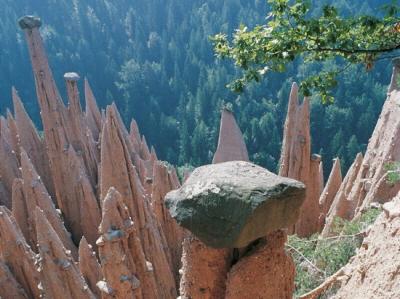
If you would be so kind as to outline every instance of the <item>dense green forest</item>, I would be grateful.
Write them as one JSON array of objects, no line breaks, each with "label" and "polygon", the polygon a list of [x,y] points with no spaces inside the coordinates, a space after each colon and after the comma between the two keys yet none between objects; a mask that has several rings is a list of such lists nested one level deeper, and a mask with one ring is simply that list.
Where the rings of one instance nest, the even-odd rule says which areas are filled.
[{"label": "dense green forest", "polygon": [[[220,61],[215,58],[209,36],[221,32],[230,34],[243,22],[250,26],[264,22],[268,8],[265,0],[119,0],[0,0],[2,4],[0,23],[0,97],[2,114],[11,103],[11,86],[15,85],[35,122],[40,126],[38,108],[35,97],[34,84],[25,41],[15,21],[24,14],[33,14],[41,17],[44,24],[41,29],[54,73],[59,87],[65,94],[62,76],[64,72],[75,71],[89,79],[101,108],[115,101],[127,123],[132,117],[136,119],[149,144],[155,147],[160,158],[178,165],[188,164],[197,165],[210,162],[216,146],[220,107],[225,103],[232,103],[235,114],[243,132],[253,161],[275,171],[279,159],[283,125],[290,86],[293,81],[300,81],[308,74],[332,67],[333,63],[317,64],[304,64],[297,60],[286,73],[268,76],[259,84],[250,86],[242,95],[235,94],[225,87],[235,76],[237,71],[229,61]],[[322,153],[327,174],[334,156],[342,157],[344,170],[348,167],[357,152],[364,150],[381,109],[391,74],[391,61],[382,61],[370,73],[361,67],[352,66],[342,73],[338,87],[334,90],[335,102],[331,105],[323,105],[317,97],[312,100],[312,128],[313,152]],[[336,0],[335,4],[343,14],[374,13],[382,1],[376,0]],[[318,14],[325,1],[314,0],[314,13]]]}]

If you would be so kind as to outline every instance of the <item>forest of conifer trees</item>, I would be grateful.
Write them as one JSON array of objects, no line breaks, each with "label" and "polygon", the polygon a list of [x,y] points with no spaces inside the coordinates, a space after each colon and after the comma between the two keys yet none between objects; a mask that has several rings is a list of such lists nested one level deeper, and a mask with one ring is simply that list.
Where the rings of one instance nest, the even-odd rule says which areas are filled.
[{"label": "forest of conifer trees", "polygon": [[[282,129],[290,86],[293,81],[301,81],[306,75],[333,67],[337,62],[305,64],[298,60],[290,66],[288,72],[269,76],[261,83],[251,86],[242,94],[234,94],[226,86],[238,72],[229,61],[222,61],[215,58],[209,36],[222,32],[231,34],[243,19],[248,26],[263,23],[268,10],[266,1],[220,0],[199,1],[147,0],[129,1],[93,0],[53,1],[7,0],[0,14],[0,44],[2,51],[0,58],[0,98],[3,110],[11,105],[11,86],[15,84],[30,114],[39,126],[39,114],[34,95],[34,88],[26,46],[16,24],[17,18],[28,13],[40,16],[44,24],[41,29],[58,85],[65,94],[62,79],[63,73],[73,70],[89,79],[101,108],[114,101],[119,108],[125,121],[135,118],[148,143],[155,147],[160,158],[177,165],[198,165],[210,162],[215,148],[221,106],[227,103],[231,104],[248,146],[251,161],[276,171],[281,146]],[[319,98],[313,98],[311,112],[313,151],[323,155],[326,169],[330,169],[332,157],[339,155],[346,170],[356,153],[365,149],[385,97],[386,85],[389,80],[391,65],[390,61],[382,61],[369,73],[360,67],[352,66],[342,73],[338,87],[334,91],[335,103],[330,105],[321,104]],[[361,1],[339,0],[334,3],[343,14],[373,13],[380,4],[378,0]],[[314,1],[315,15],[326,1]]]}]

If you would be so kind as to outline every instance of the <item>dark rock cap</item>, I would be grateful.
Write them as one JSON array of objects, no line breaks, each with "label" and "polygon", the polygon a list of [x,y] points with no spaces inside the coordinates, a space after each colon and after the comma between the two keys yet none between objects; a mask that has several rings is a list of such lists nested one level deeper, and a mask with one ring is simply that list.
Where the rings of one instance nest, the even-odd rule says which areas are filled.
[{"label": "dark rock cap", "polygon": [[23,29],[28,29],[39,28],[42,24],[41,19],[38,17],[37,17],[30,15],[29,15],[21,17],[18,21],[18,23],[22,30]]},{"label": "dark rock cap", "polygon": [[289,227],[295,223],[299,215],[299,211],[305,197],[305,186],[301,182],[276,175],[263,168],[248,162],[240,161],[222,163],[203,166],[196,169],[180,189],[169,192],[166,196],[166,204],[172,217],[183,227],[189,230],[197,237],[208,246],[216,248],[225,248],[244,247],[252,241],[278,229]]}]

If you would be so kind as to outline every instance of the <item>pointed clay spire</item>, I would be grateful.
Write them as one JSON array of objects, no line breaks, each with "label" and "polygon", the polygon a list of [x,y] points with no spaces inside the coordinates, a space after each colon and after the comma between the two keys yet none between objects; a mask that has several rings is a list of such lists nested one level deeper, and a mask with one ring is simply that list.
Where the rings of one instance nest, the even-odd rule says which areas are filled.
[{"label": "pointed clay spire", "polygon": [[294,131],[296,119],[296,115],[298,107],[298,86],[295,81],[292,85],[289,100],[286,119],[285,121],[284,128],[282,147],[280,162],[280,166],[279,175],[284,176],[288,176],[289,171],[290,153],[291,147],[292,147]]},{"label": "pointed clay spire", "polygon": [[137,124],[135,120],[133,118],[130,125],[130,137],[132,144],[134,152],[139,154],[140,152],[140,145],[141,139],[139,129]]},{"label": "pointed clay spire", "polygon": [[96,284],[102,290],[102,298],[143,298],[142,289],[145,287],[141,285],[142,273],[138,273],[136,262],[130,252],[129,247],[128,240],[130,236],[134,231],[134,224],[129,215],[126,207],[123,202],[120,193],[111,187],[103,202],[103,209],[102,220],[99,229],[101,236],[97,242],[104,280]]},{"label": "pointed clay spire", "polygon": [[321,188],[320,184],[321,176],[320,172],[321,156],[316,154],[312,154],[310,161],[310,172],[306,192],[306,199],[303,204],[300,213],[299,219],[295,226],[295,231],[298,236],[306,237],[320,231],[320,213],[319,198],[321,194]]},{"label": "pointed clay spire", "polygon": [[142,140],[140,146],[140,157],[144,160],[149,160],[150,158],[150,151],[148,146],[147,143],[145,136],[142,136]]},{"label": "pointed clay spire", "polygon": [[10,144],[17,157],[18,161],[20,156],[19,147],[19,138],[16,123],[14,118],[9,110],[7,108],[7,122],[10,134]]},{"label": "pointed clay spire", "polygon": [[235,120],[233,113],[227,109],[223,109],[221,114],[221,118],[219,136],[218,145],[212,162],[213,164],[222,162],[239,160],[244,161],[249,161],[247,149],[245,144],[243,138],[242,134]]},{"label": "pointed clay spire", "polygon": [[49,160],[44,143],[41,139],[31,119],[27,113],[19,96],[14,86],[12,89],[12,96],[15,115],[15,119],[19,140],[19,145],[25,150],[43,181],[47,189],[52,196],[55,196],[54,186],[50,171]]},{"label": "pointed clay spire", "polygon": [[318,183],[319,193],[319,197],[322,193],[324,188],[324,177],[323,166],[323,162],[321,161],[319,165],[319,178]]},{"label": "pointed clay spire", "polygon": [[41,283],[45,294],[50,298],[68,298],[72,299],[77,298],[95,298],[82,276],[74,262],[68,250],[66,250],[58,236],[42,211],[37,206],[34,211],[37,234],[38,245],[40,257],[40,267]]},{"label": "pointed clay spire", "polygon": [[[39,32],[39,28],[41,25],[41,19],[30,16],[24,16],[19,21],[20,26],[25,32],[26,37],[35,79],[37,93],[41,108],[43,113],[54,113],[58,110],[62,110],[64,107],[61,97],[54,81],[52,72],[49,66],[43,43],[42,39]],[[25,25],[29,22],[31,25],[27,26]]]},{"label": "pointed clay spire", "polygon": [[[309,99],[305,98],[302,104],[298,108],[296,112],[295,125],[293,131],[293,136],[291,149],[290,149],[288,169],[288,177],[296,179],[302,182],[306,185],[306,199],[301,209],[298,222],[295,226],[295,232],[300,236],[307,236],[311,232],[307,228],[307,223],[311,222],[314,223],[318,222],[319,214],[308,214],[307,207],[318,205],[318,199],[313,196],[312,190],[308,188],[310,184],[315,184],[318,179],[315,173],[313,178],[310,177],[311,167],[311,148],[310,125],[310,120]],[[314,219],[315,216],[318,219]]]},{"label": "pointed clay spire", "polygon": [[154,147],[152,146],[151,145],[150,156],[150,161],[152,161],[152,163],[153,163],[158,160],[156,152]]},{"label": "pointed clay spire", "polygon": [[88,284],[93,293],[98,297],[96,298],[101,298],[101,293],[98,287],[96,286],[97,282],[101,280],[102,276],[100,264],[97,260],[96,254],[93,250],[93,247],[87,243],[85,237],[82,237],[79,246],[79,268],[81,273]]},{"label": "pointed clay spire", "polygon": [[68,105],[70,110],[74,113],[78,114],[78,115],[82,114],[82,111],[80,103],[79,94],[77,83],[78,82],[80,78],[78,74],[74,72],[64,73],[64,78],[66,82],[68,99]]},{"label": "pointed clay spire", "polygon": [[398,117],[400,113],[400,91],[397,85],[399,71],[398,60],[396,60],[392,78],[392,83],[389,89],[388,95],[373,133],[368,144],[361,168],[353,187],[349,195],[350,200],[357,202],[357,214],[374,201],[384,202],[392,199],[400,189],[400,183],[390,185],[383,177],[386,175],[386,165],[391,162],[400,160],[400,118]]},{"label": "pointed clay spire", "polygon": [[267,242],[263,242],[257,246],[251,254],[243,257],[233,266],[228,275],[226,285],[226,295],[217,298],[235,299],[242,298],[274,298],[289,299],[293,298],[295,271],[295,266],[290,255],[285,252],[286,233],[282,231],[278,231],[270,234],[266,237]]},{"label": "pointed clay spire", "polygon": [[168,252],[163,249],[162,240],[166,238],[160,234],[164,233],[158,229],[157,221],[151,209],[148,198],[144,195],[144,190],[136,170],[132,164],[130,152],[127,145],[125,131],[121,126],[121,122],[118,115],[113,107],[108,107],[106,119],[102,133],[101,140],[101,162],[100,187],[101,199],[103,199],[109,188],[113,187],[123,195],[124,202],[128,208],[130,214],[137,224],[138,231],[143,245],[143,250],[148,261],[152,263],[155,270],[157,285],[159,293],[162,298],[168,298],[175,296],[175,280],[169,262]]},{"label": "pointed clay spire", "polygon": [[86,77],[84,81],[85,99],[86,104],[85,111],[85,112],[87,123],[89,127],[92,132],[94,139],[97,141],[99,137],[102,126],[101,118],[101,114],[96,102],[96,100],[93,93],[87,78]]},{"label": "pointed clay spire", "polygon": [[85,116],[82,111],[79,95],[78,85],[79,75],[76,73],[65,73],[64,77],[67,86],[68,102],[69,126],[70,130],[68,135],[74,149],[78,153],[82,156],[86,168],[87,174],[93,186],[95,186],[97,177],[97,166],[99,159],[99,153],[91,130],[87,123]]},{"label": "pointed clay spire", "polygon": [[81,174],[77,182],[78,186],[77,191],[79,193],[81,200],[79,201],[80,209],[80,225],[82,229],[82,233],[87,239],[91,244],[95,245],[98,235],[97,228],[100,223],[101,219],[101,211],[90,182],[84,174]]},{"label": "pointed clay spire", "polygon": [[75,151],[81,155],[87,171],[88,177],[90,179],[92,186],[95,186],[97,177],[97,167],[99,156],[98,150],[93,138],[92,140],[86,132],[90,131],[80,105],[80,98],[77,83],[80,78],[78,74],[73,72],[64,74],[64,78],[66,82],[68,98],[68,114],[69,118],[68,127],[69,131],[68,133],[69,139]]},{"label": "pointed clay spire", "polygon": [[18,283],[22,286],[29,298],[39,298],[40,294],[38,288],[39,278],[39,274],[36,270],[35,265],[35,256],[34,254],[26,242],[24,237],[10,211],[5,207],[0,205],[0,255],[5,264],[9,265],[13,275]]},{"label": "pointed clay spire", "polygon": [[28,299],[28,297],[25,291],[24,290],[16,280],[12,273],[10,271],[6,264],[0,259],[0,297],[3,298],[24,299]]},{"label": "pointed clay spire", "polygon": [[363,158],[362,154],[358,153],[353,163],[349,169],[339,189],[336,194],[325,221],[325,225],[321,234],[321,236],[325,237],[329,236],[332,232],[332,227],[335,217],[339,217],[347,220],[351,220],[354,215],[354,211],[357,203],[349,199],[349,194],[356,179],[362,164]]},{"label": "pointed clay spire", "polygon": [[338,158],[337,157],[334,161],[331,172],[326,185],[322,194],[319,200],[319,201],[321,208],[321,213],[325,215],[327,214],[336,195],[339,189],[342,182],[342,176],[341,172],[340,159]]},{"label": "pointed clay spire", "polygon": [[133,190],[131,186],[130,177],[137,175],[136,171],[131,162],[131,157],[123,135],[123,131],[120,126],[115,110],[108,106],[107,109],[107,115],[102,132],[101,141],[100,194],[101,201],[104,199],[110,187],[115,187],[120,193],[124,195],[124,200],[130,211],[135,219],[143,208],[136,210],[133,206],[134,202],[130,199],[134,198]]},{"label": "pointed clay spire", "polygon": [[13,141],[9,126],[7,119],[3,116],[0,116],[0,135],[10,147],[12,151],[13,149],[14,151],[13,142]]},{"label": "pointed clay spire", "polygon": [[2,184],[2,190],[4,194],[0,199],[1,200],[0,204],[11,208],[11,202],[12,186],[14,179],[20,176],[18,162],[16,154],[12,149],[12,147],[7,142],[5,134],[1,134],[0,137],[0,180]]},{"label": "pointed clay spire", "polygon": [[301,181],[306,185],[306,198],[301,209],[299,219],[294,228],[291,228],[291,232],[294,232],[303,237],[307,236],[319,230],[319,216],[318,199],[322,188],[323,182],[322,171],[320,163],[321,158],[317,155],[311,155],[310,118],[310,100],[306,97],[301,105],[298,100],[298,86],[294,83],[292,87],[289,100],[287,116],[285,123],[279,174],[291,178]]},{"label": "pointed clay spire", "polygon": [[183,230],[173,219],[165,206],[164,199],[166,194],[170,191],[176,188],[170,180],[169,172],[167,166],[160,162],[155,162],[153,170],[153,179],[151,197],[153,210],[164,233],[170,253],[171,259],[170,267],[175,270],[174,271],[177,281],[179,277],[178,271],[180,267],[180,261],[182,252]]},{"label": "pointed clay spire", "polygon": [[14,180],[12,191],[12,213],[26,240],[30,240],[30,227],[28,219],[29,219],[29,211],[26,205],[26,201],[23,189],[23,180],[18,178]]},{"label": "pointed clay spire", "polygon": [[22,149],[21,154],[21,163],[23,183],[24,197],[26,201],[26,206],[29,213],[28,221],[31,229],[30,239],[30,243],[33,247],[37,243],[35,231],[36,231],[33,212],[37,206],[42,209],[48,220],[64,245],[67,248],[71,251],[74,258],[77,259],[78,255],[77,250],[70,237],[70,235],[65,228],[63,223],[47,191],[33,166],[26,153]]},{"label": "pointed clay spire", "polygon": [[95,196],[93,188],[86,173],[85,168],[80,157],[71,145],[64,152],[62,156],[65,168],[67,165],[69,170],[65,169],[65,170],[63,183],[69,187],[67,195],[69,199],[61,209],[68,217],[68,223],[72,233],[73,241],[78,242],[84,233],[89,242],[95,242],[97,235],[95,229],[100,221],[100,208]]},{"label": "pointed clay spire", "polygon": [[[79,220],[79,201],[84,200],[77,196],[79,186],[75,179],[81,175],[81,169],[83,168],[93,187],[97,180],[96,176],[97,174],[96,145],[86,136],[87,128],[86,124],[82,121],[82,115],[70,115],[70,110],[66,109],[59,94],[52,75],[43,46],[43,42],[39,33],[38,28],[40,21],[33,17],[28,16],[20,19],[19,24],[25,31],[31,58],[36,85],[37,95],[41,109],[41,113],[47,150],[51,166],[51,172],[55,186],[57,203],[65,216],[66,225],[71,231],[76,242],[79,242],[82,235],[79,226],[79,221],[76,221],[76,216]],[[77,147],[74,152],[69,149],[73,146]],[[78,159],[76,150],[80,156]],[[73,163],[74,168],[70,169]],[[78,125],[79,122],[82,126]]]},{"label": "pointed clay spire", "polygon": [[308,98],[305,98],[301,106],[299,106],[296,115],[296,120],[293,138],[292,145],[289,156],[290,157],[289,166],[288,177],[293,178],[299,180],[307,185],[307,180],[309,176],[310,166],[311,147],[310,136],[310,123],[309,100]]},{"label": "pointed clay spire", "polygon": [[232,256],[231,250],[223,249],[216,249],[208,247],[203,243],[191,235],[186,237],[183,242],[182,269],[182,275],[180,283],[180,293],[183,298],[224,298],[225,290],[226,278],[229,268]]}]

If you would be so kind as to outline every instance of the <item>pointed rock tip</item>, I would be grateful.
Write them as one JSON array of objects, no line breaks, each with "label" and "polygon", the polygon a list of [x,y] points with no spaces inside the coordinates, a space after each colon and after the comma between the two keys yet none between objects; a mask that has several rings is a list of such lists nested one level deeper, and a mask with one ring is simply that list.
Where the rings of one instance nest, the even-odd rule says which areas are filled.
[{"label": "pointed rock tip", "polygon": [[289,98],[289,106],[294,106],[299,104],[298,93],[298,86],[296,82],[293,82],[291,88]]},{"label": "pointed rock tip", "polygon": [[105,198],[103,202],[102,217],[101,222],[99,226],[99,232],[105,235],[106,240],[112,240],[116,238],[121,237],[124,233],[120,230],[123,226],[123,220],[129,219],[129,215],[125,205],[123,203],[121,194],[114,187],[110,187]]},{"label": "pointed rock tip", "polygon": [[93,251],[92,245],[89,244],[86,239],[83,235],[79,243],[79,261],[80,261],[86,256],[90,255]]},{"label": "pointed rock tip", "polygon": [[32,163],[25,150],[23,147],[20,147],[21,159],[21,167],[22,169],[26,168],[28,169],[32,169],[34,168]]},{"label": "pointed rock tip", "polygon": [[292,95],[292,94],[297,96],[299,88],[298,84],[295,82],[293,82],[291,88],[290,94]]},{"label": "pointed rock tip", "polygon": [[22,107],[21,97],[20,99],[17,89],[13,86],[12,87],[12,98],[14,109],[15,113],[16,112],[18,108]]},{"label": "pointed rock tip", "polygon": [[212,162],[214,164],[229,161],[233,161],[237,160],[242,161],[249,161],[248,153],[246,145],[244,141],[243,135],[236,121],[234,114],[228,109],[222,109],[220,123],[218,142],[217,149],[214,155]]},{"label": "pointed rock tip", "polygon": [[33,212],[35,221],[36,232],[37,234],[38,235],[46,231],[48,231],[48,228],[52,228],[45,215],[42,209],[41,209],[37,206],[36,206]]},{"label": "pointed rock tip", "polygon": [[105,113],[105,116],[106,122],[111,118],[115,118],[116,116],[116,106],[113,101],[113,103],[111,105],[107,105]]},{"label": "pointed rock tip", "polygon": [[42,24],[41,19],[38,17],[31,15],[27,15],[18,19],[18,23],[21,29],[28,29],[39,28]]},{"label": "pointed rock tip", "polygon": [[18,92],[16,88],[14,87],[16,86],[12,86],[11,89],[12,94],[14,97],[14,95],[18,96]]},{"label": "pointed rock tip", "polygon": [[79,243],[79,248],[81,248],[81,246],[85,246],[85,247],[89,245],[85,237],[86,236],[82,236],[82,237]]},{"label": "pointed rock tip", "polygon": [[302,104],[303,106],[307,106],[307,108],[310,104],[310,97],[306,96],[306,98],[305,96]]},{"label": "pointed rock tip", "polygon": [[333,159],[333,167],[332,167],[333,169],[338,168],[339,168],[340,171],[340,159],[341,158],[337,157]]}]

